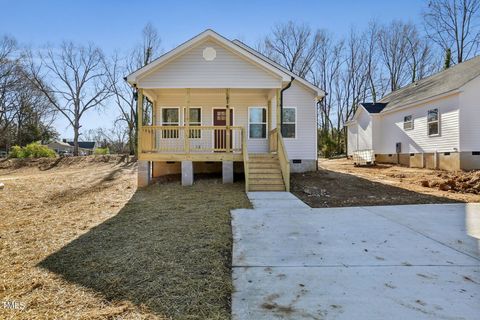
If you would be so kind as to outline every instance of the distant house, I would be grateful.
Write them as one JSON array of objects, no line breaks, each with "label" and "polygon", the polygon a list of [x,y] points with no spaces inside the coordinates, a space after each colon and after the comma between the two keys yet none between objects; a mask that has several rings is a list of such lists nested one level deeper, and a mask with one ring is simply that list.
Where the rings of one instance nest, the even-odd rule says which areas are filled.
[{"label": "distant house", "polygon": [[480,169],[480,56],[479,56],[395,91],[386,96],[377,103],[361,103],[354,115],[347,123],[348,129],[348,156],[359,150],[374,150],[376,162],[398,163],[413,167],[437,168],[447,170],[470,169]]},{"label": "distant house", "polygon": [[206,30],[128,76],[127,80],[138,92],[138,118],[142,119],[142,102],[147,98],[153,105],[153,120],[149,123],[139,123],[138,146],[138,157],[139,161],[138,186],[146,186],[152,177],[181,172],[183,185],[192,185],[194,173],[222,171],[224,183],[232,182],[234,171],[245,172],[246,189],[251,191],[288,190],[290,171],[306,171],[317,170],[317,103],[325,94],[321,89],[289,71],[238,40],[230,40],[211,30]]},{"label": "distant house", "polygon": [[[74,142],[65,139],[61,140],[56,140],[51,142],[47,144],[47,147],[53,150],[58,154],[73,153],[74,147]],[[97,142],[91,142],[79,141],[79,155],[92,155],[97,147]]]}]

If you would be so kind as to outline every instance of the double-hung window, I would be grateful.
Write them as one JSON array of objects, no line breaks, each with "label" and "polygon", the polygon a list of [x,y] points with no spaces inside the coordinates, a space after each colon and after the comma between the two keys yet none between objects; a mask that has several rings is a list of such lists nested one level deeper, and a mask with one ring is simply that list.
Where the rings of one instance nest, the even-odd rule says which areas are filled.
[{"label": "double-hung window", "polygon": [[[197,107],[190,107],[189,110],[189,126],[192,127],[198,126],[199,127],[201,126],[202,122],[201,108]],[[192,139],[200,139],[201,137],[201,129],[190,129],[189,132],[189,138]],[[186,125],[186,108],[184,108],[184,122]]]},{"label": "double-hung window", "polygon": [[439,135],[439,131],[440,127],[439,126],[439,112],[438,107],[434,109],[428,110],[427,117],[427,125],[428,135],[431,136]]},{"label": "double-hung window", "polygon": [[248,119],[249,131],[249,139],[266,139],[267,123],[267,109],[264,107],[249,107],[248,111],[249,111]]},{"label": "double-hung window", "polygon": [[412,115],[407,115],[409,116],[405,116],[404,119],[403,127],[405,131],[410,130],[412,130],[414,128],[413,125],[413,119]]},{"label": "double-hung window", "polygon": [[[162,126],[167,126],[178,127],[179,125],[179,108],[162,108],[161,111],[161,116]],[[163,129],[162,132],[162,138],[178,138],[179,136],[178,128],[173,128],[171,129]]]},{"label": "double-hung window", "polygon": [[283,118],[282,133],[282,137],[285,138],[296,138],[296,108],[294,107],[283,107]]}]

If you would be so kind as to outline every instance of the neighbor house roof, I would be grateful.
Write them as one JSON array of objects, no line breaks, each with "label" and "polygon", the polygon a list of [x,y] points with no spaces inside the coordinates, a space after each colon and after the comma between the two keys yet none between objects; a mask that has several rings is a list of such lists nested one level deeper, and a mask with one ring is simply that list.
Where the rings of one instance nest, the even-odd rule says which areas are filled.
[{"label": "neighbor house roof", "polygon": [[322,97],[326,94],[324,91],[306,80],[293,74],[293,73],[282,67],[273,61],[237,40],[233,42],[210,29],[208,29],[161,56],[145,66],[135,71],[126,77],[126,80],[132,85],[136,84],[141,77],[148,74],[154,70],[174,59],[179,54],[198,43],[210,38],[217,41],[232,50],[243,56],[259,66],[281,77],[282,81],[286,82],[291,80],[292,76],[297,80],[315,92],[316,92],[317,96]]},{"label": "neighbor house roof", "polygon": [[372,114],[380,113],[386,106],[388,104],[384,103],[361,103],[360,105],[364,107],[366,111]]},{"label": "neighbor house roof", "polygon": [[[79,141],[78,144],[79,148],[86,149],[94,149],[96,143],[94,142],[83,141]],[[69,141],[67,142],[70,146],[74,146],[74,142],[73,141]]]},{"label": "neighbor house roof", "polygon": [[392,92],[380,100],[380,103],[385,103],[386,107],[381,112],[385,112],[414,103],[436,97],[459,89],[464,85],[480,75],[480,56],[476,57],[451,67],[445,70],[411,84],[407,86]]}]

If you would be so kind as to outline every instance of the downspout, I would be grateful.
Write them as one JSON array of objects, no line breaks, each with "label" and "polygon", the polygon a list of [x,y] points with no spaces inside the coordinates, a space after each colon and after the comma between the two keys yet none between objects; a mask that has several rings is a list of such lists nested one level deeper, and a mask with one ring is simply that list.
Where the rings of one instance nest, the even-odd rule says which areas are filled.
[{"label": "downspout", "polygon": [[281,89],[280,94],[280,125],[279,132],[282,133],[283,121],[283,92],[290,88],[292,83],[295,79],[292,75],[290,82],[285,86],[285,87]]}]

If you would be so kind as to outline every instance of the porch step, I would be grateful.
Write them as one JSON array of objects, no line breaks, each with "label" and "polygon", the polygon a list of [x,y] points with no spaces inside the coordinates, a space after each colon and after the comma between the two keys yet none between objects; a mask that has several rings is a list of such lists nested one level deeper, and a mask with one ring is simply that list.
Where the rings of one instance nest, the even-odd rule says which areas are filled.
[{"label": "porch step", "polygon": [[280,185],[284,186],[283,178],[249,178],[249,184],[252,185]]},{"label": "porch step", "polygon": [[248,162],[249,175],[248,179],[249,191],[285,191],[285,187],[282,174],[279,160],[277,154],[249,154],[249,164]]},{"label": "porch step", "polygon": [[250,185],[249,187],[249,191],[285,191],[285,186],[283,185]]},{"label": "porch step", "polygon": [[258,173],[256,172],[251,172],[249,176],[250,179],[283,179],[283,177],[280,170],[272,172],[266,172],[262,171]]}]

